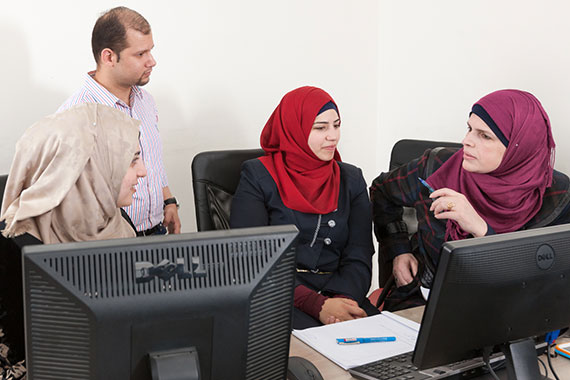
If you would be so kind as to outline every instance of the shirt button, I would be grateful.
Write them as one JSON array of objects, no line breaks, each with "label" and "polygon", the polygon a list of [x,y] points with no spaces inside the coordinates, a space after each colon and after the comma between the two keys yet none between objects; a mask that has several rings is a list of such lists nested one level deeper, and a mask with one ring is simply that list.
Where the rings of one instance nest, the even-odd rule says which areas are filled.
[{"label": "shirt button", "polygon": [[333,220],[329,220],[328,222],[328,226],[332,228],[336,226],[336,222]]},{"label": "shirt button", "polygon": [[330,245],[332,242],[333,241],[329,238],[325,238],[324,240],[324,244],[326,245]]}]

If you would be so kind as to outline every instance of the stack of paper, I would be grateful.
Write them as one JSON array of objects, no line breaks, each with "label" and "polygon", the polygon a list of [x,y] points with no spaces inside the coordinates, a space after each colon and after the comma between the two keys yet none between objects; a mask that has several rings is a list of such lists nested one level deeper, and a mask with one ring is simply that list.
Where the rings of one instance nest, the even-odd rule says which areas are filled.
[{"label": "stack of paper", "polygon": [[[414,350],[420,325],[407,319],[385,311],[378,315],[339,323],[301,330],[293,330],[293,335],[304,342],[341,367],[345,370],[385,358]],[[397,339],[392,342],[384,342],[349,345],[340,345],[336,343],[337,338],[371,337],[382,337],[385,336],[393,336]]]}]

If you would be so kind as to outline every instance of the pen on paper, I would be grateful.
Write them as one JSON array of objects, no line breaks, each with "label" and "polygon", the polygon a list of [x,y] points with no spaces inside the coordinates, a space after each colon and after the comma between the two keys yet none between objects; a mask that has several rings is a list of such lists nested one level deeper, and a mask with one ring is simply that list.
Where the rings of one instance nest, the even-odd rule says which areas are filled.
[{"label": "pen on paper", "polygon": [[347,338],[337,338],[337,344],[344,345],[348,345],[368,343],[385,342],[391,342],[396,341],[396,337],[392,336],[388,336],[386,337],[369,337]]},{"label": "pen on paper", "polygon": [[422,185],[426,187],[429,191],[430,194],[434,192],[435,190],[423,179],[419,177],[418,178],[418,179]]}]

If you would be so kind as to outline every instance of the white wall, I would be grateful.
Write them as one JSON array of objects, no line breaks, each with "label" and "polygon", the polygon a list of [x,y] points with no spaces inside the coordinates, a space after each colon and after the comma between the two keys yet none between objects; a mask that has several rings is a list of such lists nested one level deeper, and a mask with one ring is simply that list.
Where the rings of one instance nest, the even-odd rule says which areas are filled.
[{"label": "white wall", "polygon": [[146,88],[153,94],[159,108],[166,167],[171,189],[180,200],[183,231],[196,231],[190,173],[190,162],[195,154],[205,150],[259,147],[259,135],[268,117],[286,92],[302,85],[314,85],[326,89],[338,103],[343,121],[343,137],[340,148],[344,160],[359,164],[370,180],[375,174],[375,145],[378,122],[377,109],[378,60],[377,2],[373,0],[350,2],[342,0],[293,0],[281,1],[253,0],[127,1],[120,3],[113,1],[90,2],[55,0],[48,2],[8,2],[0,15],[0,45],[2,49],[0,69],[4,91],[0,92],[0,114],[2,118],[0,148],[0,173],[8,173],[14,150],[14,145],[25,129],[35,121],[52,112],[83,83],[84,73],[95,68],[90,46],[91,29],[100,12],[118,5],[126,5],[142,13],[152,25],[155,44],[154,55],[158,63]]},{"label": "white wall", "polygon": [[466,1],[448,0],[427,1],[417,0],[384,1],[379,4],[379,132],[376,148],[379,153],[376,158],[378,170],[388,167],[390,149],[394,142],[402,138],[415,138],[452,141],[460,141],[466,131],[466,121],[472,104],[484,95],[497,89],[514,88],[526,90],[537,96],[550,116],[554,136],[558,146],[556,168],[570,173],[570,115],[567,111],[570,101],[570,24],[568,20],[570,5],[567,1],[491,0]]}]

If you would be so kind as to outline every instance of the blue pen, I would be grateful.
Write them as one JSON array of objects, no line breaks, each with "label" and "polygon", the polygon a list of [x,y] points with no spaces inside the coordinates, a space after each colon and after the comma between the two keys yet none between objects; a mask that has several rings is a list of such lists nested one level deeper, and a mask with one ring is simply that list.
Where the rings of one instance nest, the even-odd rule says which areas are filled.
[{"label": "blue pen", "polygon": [[392,336],[387,336],[389,337],[369,337],[347,338],[337,338],[337,344],[346,345],[350,345],[367,343],[384,342],[391,342],[396,341],[396,337]]},{"label": "blue pen", "polygon": [[426,187],[429,191],[430,194],[434,192],[435,190],[423,179],[419,177],[418,178],[418,179],[422,185]]}]

